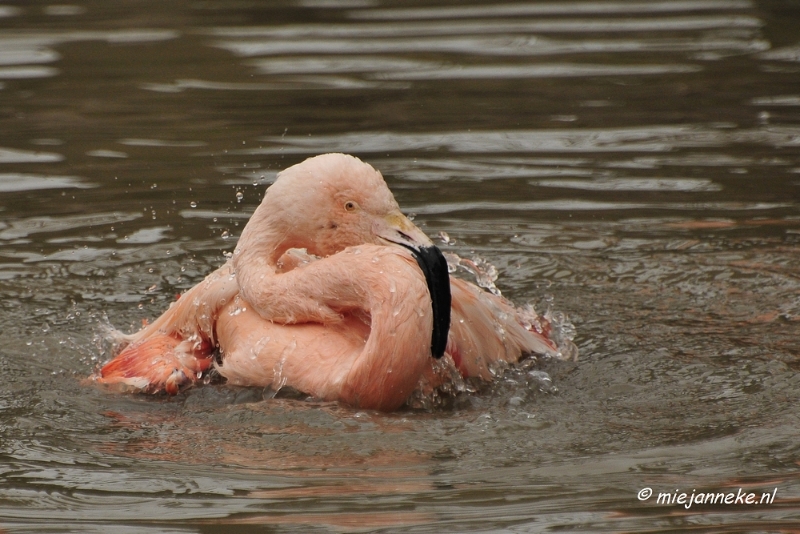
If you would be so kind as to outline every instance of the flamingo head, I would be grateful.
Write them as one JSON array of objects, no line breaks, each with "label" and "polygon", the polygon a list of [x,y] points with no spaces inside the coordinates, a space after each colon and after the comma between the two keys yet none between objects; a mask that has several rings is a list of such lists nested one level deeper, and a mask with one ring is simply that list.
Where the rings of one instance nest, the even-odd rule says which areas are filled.
[{"label": "flamingo head", "polygon": [[279,257],[287,248],[304,248],[311,254],[324,257],[337,253],[348,247],[363,244],[397,245],[416,251],[433,246],[432,241],[403,214],[380,173],[371,166],[352,156],[341,154],[326,154],[310,158],[281,172],[276,181],[268,190],[261,208],[266,208],[270,223],[279,228],[280,243],[272,256]]}]

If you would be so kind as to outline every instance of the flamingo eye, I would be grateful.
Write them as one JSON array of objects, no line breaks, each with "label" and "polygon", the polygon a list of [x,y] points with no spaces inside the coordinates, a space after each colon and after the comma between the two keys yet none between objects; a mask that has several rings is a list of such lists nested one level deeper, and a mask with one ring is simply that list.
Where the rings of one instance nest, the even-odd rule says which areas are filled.
[{"label": "flamingo eye", "polygon": [[358,206],[354,201],[349,201],[345,202],[344,207],[346,211],[351,212],[355,210]]}]

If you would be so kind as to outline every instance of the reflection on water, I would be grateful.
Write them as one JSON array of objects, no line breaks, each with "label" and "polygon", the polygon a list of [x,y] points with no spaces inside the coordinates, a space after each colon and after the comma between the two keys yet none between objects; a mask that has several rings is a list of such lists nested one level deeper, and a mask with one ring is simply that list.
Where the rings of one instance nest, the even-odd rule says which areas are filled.
[{"label": "reflection on water", "polygon": [[[792,2],[736,0],[599,1],[396,5],[372,0],[253,3],[224,1],[122,4],[84,0],[68,4],[0,6],[0,366],[0,522],[7,531],[100,532],[224,532],[265,526],[278,531],[549,531],[776,531],[797,528],[798,359],[800,192],[800,11]],[[108,354],[107,325],[134,331],[222,262],[279,169],[325,150],[355,153],[382,170],[401,205],[440,245],[462,275],[478,272],[518,305],[563,311],[575,325],[581,360],[504,369],[494,384],[473,385],[437,409],[381,414],[358,412],[292,395],[218,386],[195,389],[173,399],[113,396],[79,384]],[[679,507],[636,498],[645,486],[660,491],[777,491],[774,504]]]},{"label": "reflection on water", "polygon": [[732,129],[730,124],[720,124],[715,129],[695,125],[667,126],[653,125],[636,128],[588,129],[511,130],[504,131],[458,132],[420,134],[400,134],[380,132],[308,137],[300,136],[286,136],[262,138],[273,147],[236,151],[244,154],[307,153],[316,150],[340,151],[347,147],[366,153],[406,150],[446,150],[450,152],[526,153],[537,152],[666,152],[681,148],[720,148],[737,143],[763,144],[775,148],[790,148],[800,146],[800,131],[795,127],[773,127],[748,130]]},{"label": "reflection on water", "polygon": [[555,3],[541,2],[526,4],[486,5],[450,7],[435,6],[422,8],[386,9],[374,9],[363,11],[356,11],[350,15],[355,18],[399,20],[418,19],[443,19],[475,17],[479,18],[556,15],[617,14],[628,15],[644,13],[661,13],[738,10],[755,7],[749,0],[712,0],[682,1],[667,0],[647,2],[628,1],[624,2],[574,2],[568,1]]},{"label": "reflection on water", "polygon": [[32,174],[16,173],[0,173],[0,192],[27,191],[43,189],[84,188],[93,186],[90,184],[82,184],[79,178],[66,176],[44,176]]}]

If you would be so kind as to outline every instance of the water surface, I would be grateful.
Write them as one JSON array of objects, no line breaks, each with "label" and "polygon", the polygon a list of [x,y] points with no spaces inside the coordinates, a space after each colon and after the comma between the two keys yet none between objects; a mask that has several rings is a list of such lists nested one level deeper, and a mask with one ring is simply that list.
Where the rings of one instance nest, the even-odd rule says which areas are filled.
[{"label": "water surface", "polygon": [[[8,532],[333,532],[752,531],[786,531],[800,522],[798,504],[800,256],[800,9],[788,0],[701,0],[395,4],[373,0],[274,2],[85,2],[55,5],[38,2],[0,6],[0,369],[0,523]],[[291,397],[265,399],[261,391],[211,385],[171,398],[111,395],[80,383],[108,354],[104,326],[135,330],[226,259],[247,219],[280,169],[327,150],[353,153],[381,169],[404,210],[448,252],[485,259],[498,268],[497,287],[514,302],[565,312],[576,327],[581,360],[507,370],[497,382],[436,409],[377,414]],[[636,498],[644,487],[659,492],[777,492],[772,504],[680,506]]]}]

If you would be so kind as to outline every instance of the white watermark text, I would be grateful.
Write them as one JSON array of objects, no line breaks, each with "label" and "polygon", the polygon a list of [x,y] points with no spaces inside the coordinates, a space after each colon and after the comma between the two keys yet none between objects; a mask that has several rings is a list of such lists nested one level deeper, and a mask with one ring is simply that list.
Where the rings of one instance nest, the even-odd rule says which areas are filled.
[{"label": "white watermark text", "polygon": [[[655,498],[656,504],[669,505],[681,505],[688,509],[695,505],[717,505],[721,504],[730,505],[764,505],[773,503],[777,492],[777,486],[773,491],[760,493],[748,492],[740,488],[736,491],[722,492],[699,492],[693,489],[691,493],[685,492],[677,489],[673,492],[659,492]],[[654,497],[653,488],[645,487],[638,492],[637,497],[640,501],[647,501]]]}]

